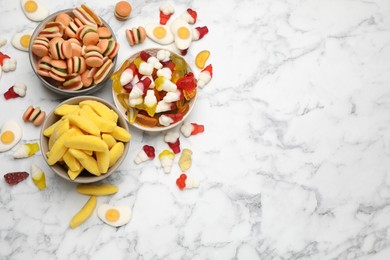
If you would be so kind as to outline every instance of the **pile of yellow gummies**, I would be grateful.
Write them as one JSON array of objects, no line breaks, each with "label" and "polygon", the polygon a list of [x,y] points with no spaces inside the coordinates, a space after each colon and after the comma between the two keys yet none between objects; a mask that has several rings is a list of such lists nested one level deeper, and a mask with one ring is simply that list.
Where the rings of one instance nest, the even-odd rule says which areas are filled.
[{"label": "pile of yellow gummies", "polygon": [[75,105],[65,104],[61,105],[54,110],[55,114],[62,117],[59,120],[44,130],[43,135],[48,137],[48,152],[46,153],[48,164],[53,165],[58,162],[64,164],[67,168],[70,179],[74,180],[84,169],[93,175],[98,176],[107,172],[111,166],[113,166],[124,153],[124,144],[130,140],[131,136],[128,131],[117,124],[118,118],[118,114],[114,111],[99,101],[91,100],[85,100]]}]

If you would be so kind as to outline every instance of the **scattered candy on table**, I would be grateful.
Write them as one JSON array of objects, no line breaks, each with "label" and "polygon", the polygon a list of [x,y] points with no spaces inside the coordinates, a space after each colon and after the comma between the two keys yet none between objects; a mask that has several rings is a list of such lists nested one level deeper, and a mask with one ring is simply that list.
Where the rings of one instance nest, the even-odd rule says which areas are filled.
[{"label": "scattered candy on table", "polygon": [[175,131],[168,131],[165,135],[164,140],[172,150],[175,154],[181,153],[180,152],[180,144],[179,133]]},{"label": "scattered candy on table", "polygon": [[182,171],[186,171],[191,167],[192,161],[192,151],[190,149],[184,148],[186,149],[183,149],[182,153],[179,159],[179,166]]},{"label": "scattered candy on table", "polygon": [[143,43],[146,37],[146,32],[144,27],[140,26],[137,28],[133,28],[130,30],[128,29],[125,31],[127,40],[130,46],[132,46]]},{"label": "scattered candy on table", "polygon": [[176,181],[176,183],[179,189],[181,190],[185,189],[198,188],[200,184],[199,181],[193,178],[187,177],[187,175],[183,173],[182,173]]},{"label": "scattered candy on table", "polygon": [[202,88],[211,80],[213,73],[213,69],[211,64],[202,70],[198,77],[197,84],[198,87]]},{"label": "scattered candy on table", "polygon": [[97,208],[97,216],[105,223],[114,227],[118,227],[122,226],[126,224],[130,221],[132,214],[131,208],[128,206],[122,205],[124,206],[114,206],[107,204],[103,204]]},{"label": "scattered candy on table", "polygon": [[49,14],[49,12],[46,6],[42,5],[38,0],[22,0],[20,1],[23,12],[27,18],[33,21],[38,22],[39,22],[45,19]]},{"label": "scattered candy on table", "polygon": [[181,133],[186,137],[188,137],[192,135],[197,135],[195,134],[203,133],[204,131],[204,127],[203,125],[199,125],[195,123],[185,122],[184,122],[180,129]]},{"label": "scattered candy on table", "polygon": [[46,188],[46,180],[45,175],[42,169],[38,168],[40,167],[36,165],[32,165],[31,168],[31,173],[32,179],[34,183],[38,188],[40,190],[42,190]]},{"label": "scattered candy on table", "polygon": [[168,150],[163,150],[159,155],[159,159],[165,173],[170,173],[172,168],[174,157],[175,159],[175,154],[172,152]]},{"label": "scattered candy on table", "polygon": [[199,69],[203,69],[210,55],[210,51],[207,50],[203,50],[198,53],[195,58],[195,64]]},{"label": "scattered candy on table", "polygon": [[29,175],[30,174],[24,171],[22,172],[11,172],[4,175],[4,178],[7,184],[9,184],[11,186],[15,185],[26,179]]},{"label": "scattered candy on table", "polygon": [[43,122],[45,118],[46,114],[45,112],[40,109],[40,107],[36,107],[34,108],[31,104],[26,110],[22,117],[22,119],[26,122],[31,122],[36,126],[40,126]]},{"label": "scattered candy on table", "polygon": [[1,75],[1,71],[7,72],[14,71],[16,68],[16,64],[17,64],[16,60],[11,58],[7,55],[0,52],[0,77]]},{"label": "scattered candy on table", "polygon": [[119,187],[110,184],[94,185],[82,185],[84,184],[77,186],[77,190],[80,194],[92,196],[100,196],[111,195],[117,193],[119,189],[117,188]]},{"label": "scattered candy on table", "polygon": [[122,21],[124,21],[128,19],[130,15],[132,10],[132,6],[126,1],[121,1],[117,3],[115,7],[115,12],[114,14],[117,20]]},{"label": "scattered candy on table", "polygon": [[160,24],[165,25],[168,21],[172,15],[175,11],[173,6],[170,3],[166,2],[162,4],[161,4],[159,8],[160,12],[159,14],[160,16]]},{"label": "scattered candy on table", "polygon": [[26,94],[27,88],[25,84],[23,83],[16,83],[8,89],[4,94],[4,98],[7,100],[14,98],[20,97],[24,97]]},{"label": "scattered candy on table", "polygon": [[135,163],[138,164],[139,164],[148,160],[151,160],[155,158],[155,148],[152,146],[146,145],[145,144],[140,152],[139,152],[134,160]]},{"label": "scattered candy on table", "polygon": [[39,147],[38,143],[27,143],[22,145],[14,152],[13,157],[16,159],[18,159],[30,157],[36,153],[39,149]]},{"label": "scattered candy on table", "polygon": [[209,31],[207,26],[202,26],[204,27],[195,27],[192,31],[192,40],[197,41],[203,38]]},{"label": "scattered candy on table", "polygon": [[192,9],[189,8],[179,17],[184,20],[189,24],[195,24],[196,22],[197,16],[197,12]]},{"label": "scattered candy on table", "polygon": [[27,52],[29,51],[29,47],[32,34],[32,32],[30,31],[24,31],[26,32],[16,33],[13,37],[11,42],[13,46],[13,47],[19,50]]},{"label": "scattered candy on table", "polygon": [[96,207],[97,201],[96,196],[91,196],[84,206],[77,212],[71,220],[70,222],[70,226],[72,229],[76,228],[85,222],[92,214]]},{"label": "scattered candy on table", "polygon": [[4,122],[1,128],[0,137],[0,152],[4,152],[9,150],[15,146],[20,140],[22,136],[22,129],[19,124],[15,121],[11,120],[7,120],[9,121]]}]

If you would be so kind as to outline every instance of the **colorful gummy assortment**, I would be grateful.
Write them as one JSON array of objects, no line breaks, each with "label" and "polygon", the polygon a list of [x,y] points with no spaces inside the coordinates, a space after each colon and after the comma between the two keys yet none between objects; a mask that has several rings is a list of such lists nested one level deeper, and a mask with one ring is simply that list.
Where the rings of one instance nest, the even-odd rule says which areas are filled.
[{"label": "colorful gummy assortment", "polygon": [[128,119],[130,123],[136,123],[147,127],[164,126],[168,126],[177,122],[181,121],[189,109],[190,101],[194,99],[197,91],[197,81],[192,72],[188,70],[187,64],[183,58],[166,50],[159,50],[155,56],[146,51],[141,51],[139,55],[133,60],[124,62],[123,66],[111,76],[113,83],[113,88],[117,95],[118,100],[127,111]]}]

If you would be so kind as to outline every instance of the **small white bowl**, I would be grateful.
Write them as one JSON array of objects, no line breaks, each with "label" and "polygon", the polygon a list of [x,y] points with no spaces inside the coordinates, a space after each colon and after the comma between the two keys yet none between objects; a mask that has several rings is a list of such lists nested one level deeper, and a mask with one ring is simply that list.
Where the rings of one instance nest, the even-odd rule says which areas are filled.
[{"label": "small white bowl", "polygon": [[[177,122],[167,126],[157,126],[151,127],[145,126],[136,122],[132,123],[129,121],[126,108],[121,104],[117,97],[118,93],[116,93],[112,86],[112,93],[114,102],[117,108],[129,124],[140,130],[150,132],[162,132],[170,129],[182,123],[186,119],[193,109],[196,102],[198,93],[189,101],[189,108],[187,112],[183,115],[183,119]],[[156,56],[156,53],[160,50],[165,50],[161,48],[151,48],[143,50],[153,56]],[[131,62],[138,57],[141,51],[132,55],[127,59]],[[188,63],[186,62],[187,68],[187,72],[194,72]],[[182,56],[174,52],[170,51],[172,55],[176,55],[186,60]],[[120,68],[126,60],[118,67]],[[123,93],[125,93],[124,91],[123,89]]]}]

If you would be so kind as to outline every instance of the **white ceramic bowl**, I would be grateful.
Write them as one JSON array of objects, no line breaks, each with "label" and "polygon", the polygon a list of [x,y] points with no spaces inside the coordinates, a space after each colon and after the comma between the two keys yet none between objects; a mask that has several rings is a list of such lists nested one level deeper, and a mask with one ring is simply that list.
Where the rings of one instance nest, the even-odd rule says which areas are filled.
[{"label": "white ceramic bowl", "polygon": [[[118,93],[115,92],[113,86],[112,89],[112,93],[114,102],[116,106],[120,112],[126,119],[129,123],[131,125],[140,130],[150,132],[162,132],[170,129],[180,124],[186,119],[193,109],[195,105],[197,98],[198,93],[188,102],[189,106],[189,108],[187,112],[183,115],[183,119],[177,122],[167,126],[157,126],[151,127],[145,126],[136,122],[132,123],[129,120],[127,114],[127,110],[121,103],[117,97]],[[153,56],[156,56],[156,53],[162,48],[151,48],[149,49],[145,49],[146,52]],[[136,53],[132,55],[127,59],[131,62],[136,58],[138,57],[141,51]],[[186,61],[187,68],[187,72],[193,72],[193,71],[187,62]],[[176,55],[184,59],[185,60],[182,56],[171,51],[171,55]],[[124,61],[119,68],[123,66]],[[125,93],[124,89],[121,93]]]},{"label": "white ceramic bowl", "polygon": [[[70,179],[67,173],[67,168],[59,163],[57,163],[51,166],[49,165],[54,172],[59,176],[71,182],[80,183],[91,183],[103,180],[113,174],[117,168],[118,168],[125,158],[129,148],[130,142],[126,142],[128,143],[124,143],[124,153],[120,158],[113,166],[109,168],[107,173],[99,176],[95,176],[89,173],[85,170],[77,177],[73,180]],[[78,96],[66,100],[56,107],[63,105],[63,104],[76,105],[85,100],[93,100],[98,101],[102,103],[111,109],[115,111],[118,115],[118,126],[122,127],[129,131],[129,128],[126,120],[116,107],[107,101],[97,97],[89,96]],[[61,117],[53,113],[55,109],[49,113],[42,125],[40,136],[40,140],[41,152],[47,164],[47,159],[46,154],[48,151],[48,144],[49,138],[43,135],[43,131],[54,123],[58,121]]]},{"label": "white ceramic bowl", "polygon": [[[105,84],[109,78],[109,77],[114,70],[117,58],[116,56],[112,61],[114,65],[103,81],[98,84],[92,86],[87,88],[83,88],[78,90],[66,90],[58,88],[59,83],[52,79],[47,77],[43,77],[37,73],[38,62],[40,58],[32,53],[32,47],[34,40],[38,35],[40,31],[42,31],[47,23],[55,20],[56,16],[62,13],[66,13],[73,16],[72,11],[74,9],[65,9],[52,14],[44,20],[37,26],[32,35],[29,48],[29,57],[30,63],[34,72],[43,85],[50,90],[56,93],[66,97],[71,97],[76,96],[87,95],[95,92],[102,88]],[[105,26],[105,27],[109,28],[112,34],[113,40],[117,41],[114,33],[110,26],[101,18],[100,18]]]}]

